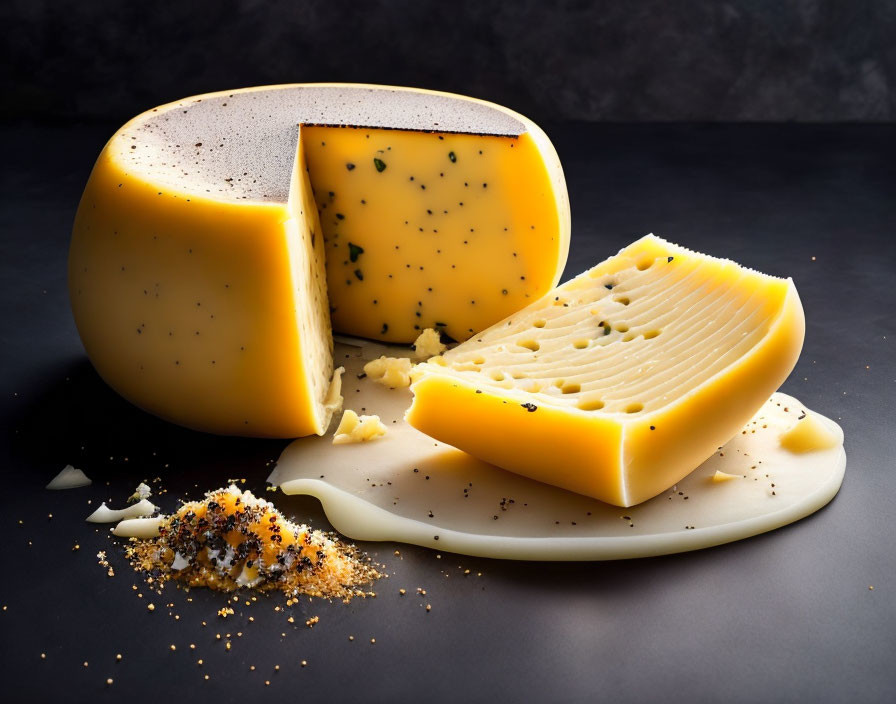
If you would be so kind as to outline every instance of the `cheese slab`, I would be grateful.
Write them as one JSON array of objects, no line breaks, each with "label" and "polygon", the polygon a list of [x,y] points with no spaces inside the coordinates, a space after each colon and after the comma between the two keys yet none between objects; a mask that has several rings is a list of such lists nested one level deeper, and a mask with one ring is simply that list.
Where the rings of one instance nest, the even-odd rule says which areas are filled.
[{"label": "cheese slab", "polygon": [[[538,560],[596,560],[633,558],[687,551],[727,543],[781,527],[815,512],[832,500],[842,481],[845,465],[842,433],[836,423],[807,409],[794,398],[776,392],[734,437],[676,486],[635,507],[623,509],[504,471],[418,432],[402,419],[412,397],[407,388],[390,390],[366,377],[358,378],[365,362],[383,355],[398,356],[402,350],[364,343],[345,344],[337,337],[336,358],[346,369],[346,403],[359,412],[378,414],[388,429],[387,436],[363,445],[332,445],[330,436],[297,439],[284,450],[269,480],[288,494],[304,494],[318,497],[333,527],[354,539],[404,542],[450,552],[496,558]],[[805,413],[836,437],[835,446],[805,453],[786,451],[779,440]],[[731,478],[721,482],[714,478],[718,472]]]},{"label": "cheese slab", "polygon": [[653,497],[679,481],[735,434],[783,382],[798,360],[806,323],[793,281],[774,278],[648,236],[442,356],[421,365],[407,419],[411,425],[433,437],[505,469],[619,506],[632,506]]},{"label": "cheese slab", "polygon": [[425,327],[436,327],[461,340],[537,298],[556,284],[565,263],[569,238],[569,207],[560,163],[547,137],[534,123],[506,108],[469,98],[422,90],[340,84],[276,86],[202,95],[155,108],[126,123],[104,147],[87,184],[75,220],[69,258],[69,288],[74,317],[87,354],[104,380],[136,405],[174,422],[211,433],[288,437],[325,432],[335,406],[326,401],[332,372],[330,328],[383,340],[412,342]]}]

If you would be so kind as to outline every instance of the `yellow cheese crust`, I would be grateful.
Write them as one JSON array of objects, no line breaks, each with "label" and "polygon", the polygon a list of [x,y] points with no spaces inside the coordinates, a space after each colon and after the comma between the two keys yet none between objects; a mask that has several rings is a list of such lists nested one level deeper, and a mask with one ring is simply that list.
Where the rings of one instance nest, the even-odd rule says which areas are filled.
[{"label": "yellow cheese crust", "polygon": [[[87,354],[104,380],[127,399],[161,418],[199,430],[223,434],[283,437],[324,432],[328,418],[322,418],[319,406],[324,394],[313,390],[317,384],[325,388],[333,366],[328,353],[315,361],[306,348],[321,344],[322,333],[299,328],[296,308],[311,305],[299,293],[291,262],[300,256],[289,248],[302,248],[298,227],[315,225],[296,222],[284,205],[257,203],[226,207],[200,196],[160,191],[123,171],[107,149],[102,153],[87,185],[75,221],[69,259],[70,298],[74,317]],[[323,245],[319,240],[315,249],[320,263],[307,263],[310,276],[322,265]]]},{"label": "yellow cheese crust", "polygon": [[[550,141],[536,125],[506,108],[459,96],[404,88],[318,84],[267,87],[198,96],[150,110],[122,127],[102,151],[85,189],[74,224],[69,261],[69,285],[73,314],[85,349],[100,375],[117,391],[143,409],[178,424],[213,433],[273,437],[292,437],[325,432],[333,412],[325,400],[332,372],[330,310],[341,332],[409,343],[430,326],[461,340],[539,296],[556,284],[565,263],[569,237],[569,211],[562,171]],[[258,105],[288,105],[290,97],[315,94],[370,92],[376,100],[450,101],[521,126],[518,134],[484,135],[341,125],[337,113],[329,124],[300,125],[281,106],[277,118],[287,126],[274,135]],[[230,122],[226,136],[210,133],[206,118],[214,108],[229,116],[245,109],[248,125]],[[269,159],[284,185],[259,173]],[[241,170],[243,156],[253,164]]]},{"label": "yellow cheese crust", "polygon": [[736,433],[792,371],[805,336],[803,310],[792,282],[749,271],[729,262],[697,254],[650,235],[450,352],[419,367],[407,420],[417,429],[500,467],[620,506],[630,506],[649,499],[684,477]]}]

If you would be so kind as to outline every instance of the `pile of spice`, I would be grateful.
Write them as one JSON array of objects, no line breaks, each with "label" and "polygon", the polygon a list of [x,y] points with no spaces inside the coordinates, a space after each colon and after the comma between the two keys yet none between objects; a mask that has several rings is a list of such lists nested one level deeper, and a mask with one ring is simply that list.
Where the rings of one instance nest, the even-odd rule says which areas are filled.
[{"label": "pile of spice", "polygon": [[232,485],[226,488],[208,492],[203,500],[186,503],[173,515],[160,517],[158,536],[148,539],[131,538],[126,554],[136,570],[150,573],[161,581],[173,580],[189,586],[231,591],[241,588],[252,588],[263,591],[281,591],[291,596],[306,595],[347,600],[357,596],[373,596],[363,588],[381,577],[367,556],[335,535],[290,522],[270,503]]}]

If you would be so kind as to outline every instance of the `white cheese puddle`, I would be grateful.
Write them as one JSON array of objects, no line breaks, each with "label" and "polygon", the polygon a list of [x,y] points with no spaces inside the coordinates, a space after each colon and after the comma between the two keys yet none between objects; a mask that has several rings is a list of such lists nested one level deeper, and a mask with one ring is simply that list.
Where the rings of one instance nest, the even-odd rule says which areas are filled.
[{"label": "white cheese puddle", "polygon": [[[378,414],[389,432],[375,442],[334,446],[330,435],[297,439],[286,448],[269,480],[288,494],[307,494],[319,499],[333,528],[356,540],[405,542],[449,552],[495,558],[537,560],[599,560],[642,557],[695,550],[746,538],[792,523],[822,508],[835,496],[841,484],[846,465],[842,429],[831,420],[808,410],[792,397],[776,392],[739,435],[672,489],[638,506],[619,508],[498,469],[416,431],[402,420],[412,398],[408,389],[389,389],[359,376],[365,362],[385,354],[410,356],[410,350],[337,339],[335,361],[347,369],[343,378],[344,407],[360,413]],[[835,437],[834,447],[796,454],[781,447],[780,435],[794,426],[805,412]],[[735,476],[728,481],[713,480],[717,472]]]}]

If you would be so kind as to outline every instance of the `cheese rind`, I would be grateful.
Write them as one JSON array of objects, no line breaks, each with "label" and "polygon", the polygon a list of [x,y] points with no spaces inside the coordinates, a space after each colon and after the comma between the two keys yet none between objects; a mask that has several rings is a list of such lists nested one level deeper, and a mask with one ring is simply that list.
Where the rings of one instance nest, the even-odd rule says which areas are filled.
[{"label": "cheese rind", "polygon": [[409,343],[426,327],[437,327],[459,340],[524,305],[555,285],[565,264],[569,234],[569,209],[560,162],[545,134],[532,122],[508,109],[482,101],[437,92],[377,86],[322,84],[279,86],[197,96],[156,108],[131,120],[112,137],[94,167],[75,220],[69,259],[69,288],[74,317],[86,351],[100,375],[121,394],[145,410],[182,425],[214,433],[287,438],[324,432],[334,408],[326,397],[332,373],[330,311],[341,332]]},{"label": "cheese rind", "polygon": [[692,471],[743,426],[793,369],[805,335],[803,312],[792,281],[773,278],[647,236],[538,301],[431,362],[418,367],[407,420],[419,430],[500,467],[617,505],[630,506],[653,497]]},{"label": "cheese rind", "polygon": [[108,384],[136,405],[167,420],[199,430],[223,434],[285,437],[324,432],[329,419],[322,403],[332,371],[321,237],[312,245],[311,232],[318,230],[316,211],[274,203],[223,204],[203,197],[162,190],[130,175],[106,148],[93,170],[76,217],[69,257],[70,301],[81,339],[94,366]]}]

